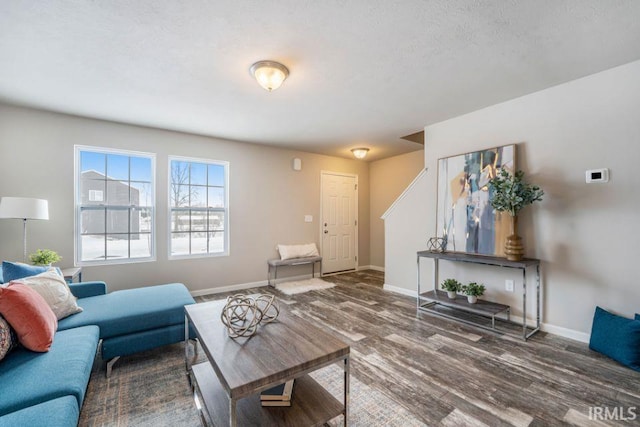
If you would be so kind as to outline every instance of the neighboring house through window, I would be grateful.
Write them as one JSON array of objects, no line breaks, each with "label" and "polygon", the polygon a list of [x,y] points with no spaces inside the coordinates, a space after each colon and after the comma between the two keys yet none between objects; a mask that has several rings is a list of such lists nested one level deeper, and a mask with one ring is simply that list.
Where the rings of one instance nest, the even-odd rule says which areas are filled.
[{"label": "neighboring house through window", "polygon": [[169,197],[170,231],[169,254],[170,258],[205,256],[227,255],[229,246],[228,235],[228,162],[177,157],[169,157]]},{"label": "neighboring house through window", "polygon": [[76,146],[76,225],[75,230],[76,240],[76,264],[81,265],[146,261],[155,260],[155,238],[154,233],[155,203],[154,199],[155,191],[155,154],[89,147]]}]

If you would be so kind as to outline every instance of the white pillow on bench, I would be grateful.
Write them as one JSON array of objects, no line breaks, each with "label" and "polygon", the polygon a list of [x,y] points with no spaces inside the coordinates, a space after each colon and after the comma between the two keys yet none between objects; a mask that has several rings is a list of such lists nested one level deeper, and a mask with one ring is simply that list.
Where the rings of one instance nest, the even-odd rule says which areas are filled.
[{"label": "white pillow on bench", "polygon": [[314,242],[309,244],[295,245],[277,245],[278,252],[280,253],[281,260],[315,256],[319,256],[319,252]]}]

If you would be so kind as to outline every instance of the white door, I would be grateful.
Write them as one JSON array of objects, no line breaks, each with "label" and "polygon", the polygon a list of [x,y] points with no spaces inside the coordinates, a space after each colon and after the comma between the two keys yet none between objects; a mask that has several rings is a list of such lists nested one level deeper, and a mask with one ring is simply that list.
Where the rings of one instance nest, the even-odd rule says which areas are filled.
[{"label": "white door", "polygon": [[322,213],[321,217],[322,251],[323,260],[322,265],[323,275],[340,271],[355,270],[357,265],[357,176],[328,172],[321,172],[321,205]]}]

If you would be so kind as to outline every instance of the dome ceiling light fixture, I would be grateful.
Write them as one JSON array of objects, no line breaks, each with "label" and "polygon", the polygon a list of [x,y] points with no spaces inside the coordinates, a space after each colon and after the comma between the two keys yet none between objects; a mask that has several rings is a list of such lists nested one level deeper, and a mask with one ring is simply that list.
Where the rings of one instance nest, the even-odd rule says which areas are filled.
[{"label": "dome ceiling light fixture", "polygon": [[287,67],[280,63],[268,60],[255,62],[250,68],[250,72],[251,74],[263,88],[270,92],[280,87],[289,74]]},{"label": "dome ceiling light fixture", "polygon": [[356,158],[359,159],[364,159],[367,155],[369,151],[369,148],[361,147],[359,148],[355,148],[351,150],[351,151]]}]

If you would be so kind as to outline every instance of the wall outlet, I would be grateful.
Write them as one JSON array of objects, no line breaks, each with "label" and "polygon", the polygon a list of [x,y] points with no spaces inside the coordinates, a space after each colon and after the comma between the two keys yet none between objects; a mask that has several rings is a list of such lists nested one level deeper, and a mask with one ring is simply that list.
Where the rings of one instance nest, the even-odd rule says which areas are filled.
[{"label": "wall outlet", "polygon": [[514,280],[505,280],[505,290],[509,292],[514,292]]}]

